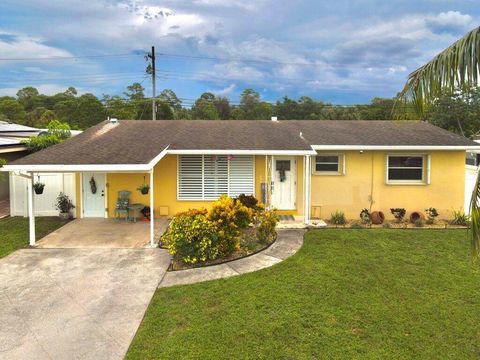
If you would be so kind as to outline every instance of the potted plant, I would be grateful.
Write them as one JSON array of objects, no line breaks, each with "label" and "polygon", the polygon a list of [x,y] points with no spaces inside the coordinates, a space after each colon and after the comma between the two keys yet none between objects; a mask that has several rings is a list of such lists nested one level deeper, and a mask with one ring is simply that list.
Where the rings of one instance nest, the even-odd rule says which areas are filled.
[{"label": "potted plant", "polygon": [[35,192],[35,194],[39,195],[42,194],[45,186],[45,184],[38,181],[33,184],[33,188]]},{"label": "potted plant", "polygon": [[149,193],[149,190],[150,186],[148,184],[144,183],[138,187],[137,190],[141,192],[141,194],[145,195]]},{"label": "potted plant", "polygon": [[69,220],[72,216],[71,211],[75,207],[72,202],[68,196],[61,192],[58,196],[56,202],[56,207],[58,211],[59,209],[59,217],[65,220]]}]

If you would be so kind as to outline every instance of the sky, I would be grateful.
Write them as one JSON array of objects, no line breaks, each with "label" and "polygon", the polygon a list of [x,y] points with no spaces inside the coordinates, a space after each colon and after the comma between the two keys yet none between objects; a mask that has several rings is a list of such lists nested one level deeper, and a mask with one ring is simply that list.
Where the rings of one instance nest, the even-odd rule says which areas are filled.
[{"label": "sky", "polygon": [[147,93],[151,94],[151,80],[145,73],[146,61],[144,56],[154,44],[157,55],[157,89],[172,88],[187,106],[202,93],[208,91],[238,103],[241,92],[246,88],[256,89],[265,101],[274,101],[286,95],[295,99],[303,95],[337,104],[367,103],[374,97],[393,97],[403,86],[409,73],[417,68],[480,23],[480,8],[475,0],[404,0],[324,1],[318,0],[292,1],[255,0],[188,0],[166,1],[144,0],[61,0],[0,0],[0,95],[14,95],[19,88],[32,85],[47,95],[61,92],[72,85],[81,93],[121,95],[132,82],[141,82]]}]

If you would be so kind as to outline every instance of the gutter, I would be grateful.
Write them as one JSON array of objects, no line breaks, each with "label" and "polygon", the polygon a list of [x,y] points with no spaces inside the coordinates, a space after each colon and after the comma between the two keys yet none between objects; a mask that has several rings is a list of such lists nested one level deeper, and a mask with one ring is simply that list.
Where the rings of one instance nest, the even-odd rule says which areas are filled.
[{"label": "gutter", "polygon": [[445,146],[423,145],[419,146],[401,145],[390,146],[386,145],[312,145],[312,149],[317,150],[378,150],[393,151],[400,150],[421,151],[428,150],[451,151],[480,150],[480,145],[472,145],[450,146]]}]

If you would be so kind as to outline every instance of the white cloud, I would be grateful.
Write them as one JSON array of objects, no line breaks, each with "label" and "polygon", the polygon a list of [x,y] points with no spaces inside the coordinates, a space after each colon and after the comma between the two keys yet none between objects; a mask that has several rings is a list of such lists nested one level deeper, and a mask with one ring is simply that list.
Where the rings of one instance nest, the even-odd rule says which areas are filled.
[{"label": "white cloud", "polygon": [[236,84],[232,83],[226,87],[218,90],[211,90],[209,91],[213,93],[217,96],[227,97],[229,95],[236,89]]},{"label": "white cloud", "polygon": [[[52,83],[47,83],[45,84],[35,85],[34,87],[42,94],[49,95],[53,95],[64,91],[68,88],[65,86]],[[21,87],[4,87],[0,89],[0,96],[15,96],[17,92]],[[83,92],[80,88],[76,88],[79,95]]]},{"label": "white cloud", "polygon": [[53,57],[71,56],[71,53],[63,49],[51,46],[45,44],[45,40],[37,37],[32,37],[24,34],[2,30],[0,30],[0,53],[2,57],[15,58],[20,58]]}]

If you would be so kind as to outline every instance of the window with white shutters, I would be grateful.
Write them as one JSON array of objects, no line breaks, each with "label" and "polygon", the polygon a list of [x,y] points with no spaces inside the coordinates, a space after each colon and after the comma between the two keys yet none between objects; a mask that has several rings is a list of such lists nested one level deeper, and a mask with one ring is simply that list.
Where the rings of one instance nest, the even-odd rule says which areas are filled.
[{"label": "window with white shutters", "polygon": [[243,155],[230,156],[230,160],[227,155],[179,155],[178,160],[178,200],[215,200],[223,194],[227,194],[233,198],[241,194],[253,195],[254,191],[254,160],[253,156]]},{"label": "window with white shutters", "polygon": [[178,184],[179,192],[178,197],[180,198],[196,200],[201,200],[203,197],[203,159],[202,155],[184,155],[180,157],[179,168],[179,174]]},{"label": "window with white shutters", "polygon": [[230,167],[229,190],[229,196],[233,197],[237,197],[241,194],[252,195],[254,194],[254,175],[253,156],[250,156],[235,156],[229,163]]}]

